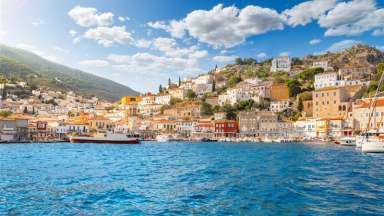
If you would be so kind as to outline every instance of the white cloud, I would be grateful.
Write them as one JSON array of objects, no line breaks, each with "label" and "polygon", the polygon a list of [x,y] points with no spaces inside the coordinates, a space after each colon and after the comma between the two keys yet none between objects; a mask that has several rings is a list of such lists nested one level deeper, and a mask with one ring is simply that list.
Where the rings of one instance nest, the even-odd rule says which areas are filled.
[{"label": "white cloud", "polygon": [[45,21],[39,18],[39,19],[36,20],[31,23],[34,27],[37,27],[41,25],[45,24]]},{"label": "white cloud", "polygon": [[161,29],[171,34],[171,36],[177,38],[181,38],[185,35],[186,27],[185,23],[182,21],[171,20],[169,23],[169,25],[162,21],[150,22],[147,23],[147,25],[155,29]]},{"label": "white cloud", "polygon": [[148,53],[137,53],[133,55],[120,55],[112,54],[107,57],[107,59],[115,63],[114,67],[120,70],[129,72],[134,73],[140,72],[144,74],[171,73],[176,72],[182,74],[193,73],[197,71],[202,71],[198,67],[198,62],[192,59],[176,58],[171,57],[159,56]]},{"label": "white cloud", "polygon": [[195,59],[207,57],[208,53],[206,50],[199,50],[197,46],[193,46],[186,48],[182,48],[178,47],[176,41],[172,38],[167,38],[161,37],[154,40],[153,41],[153,47],[158,50],[164,53],[166,56],[184,58],[188,58]]},{"label": "white cloud", "polygon": [[112,24],[113,20],[113,13],[109,12],[105,13],[98,13],[97,9],[95,8],[90,8],[78,6],[76,6],[68,12],[68,15],[79,25],[83,27],[104,26],[108,26]]},{"label": "white cloud", "polygon": [[266,59],[268,56],[266,53],[262,52],[260,54],[259,52],[256,56],[256,58],[262,60],[262,59]]},{"label": "white cloud", "polygon": [[326,51],[333,52],[337,52],[351,47],[356,44],[361,43],[360,41],[352,40],[344,40],[339,42],[338,42],[331,45]]},{"label": "white cloud", "polygon": [[234,62],[234,61],[238,56],[233,55],[229,56],[222,55],[220,56],[216,56],[212,58],[213,61],[223,63],[229,63]]},{"label": "white cloud", "polygon": [[151,46],[152,42],[153,41],[142,39],[140,39],[136,41],[136,46],[140,48],[149,48]]},{"label": "white cloud", "polygon": [[72,37],[76,36],[77,35],[77,31],[73,30],[69,30],[68,34]]},{"label": "white cloud", "polygon": [[309,41],[309,44],[312,45],[318,44],[322,41],[319,39],[313,39]]},{"label": "white cloud", "polygon": [[286,18],[288,24],[292,26],[303,25],[305,25],[309,23],[313,20],[317,19],[327,11],[334,7],[336,4],[336,0],[314,0],[310,1],[307,1],[299,4],[290,9],[284,10],[283,14]]},{"label": "white cloud", "polygon": [[235,46],[245,41],[247,37],[264,33],[272,30],[283,29],[284,25],[284,19],[278,12],[272,9],[255,6],[248,6],[242,9],[238,9],[236,6],[224,7],[221,3],[208,11],[204,10],[195,10],[188,14],[183,20],[177,21],[173,20],[169,24],[160,21],[147,24],[150,26],[157,29],[162,29],[168,32],[170,32],[173,37],[182,37],[186,31],[193,37],[200,41],[211,45],[216,48],[224,47],[227,48]]},{"label": "white cloud", "polygon": [[113,45],[115,43],[121,44],[125,44],[130,43],[134,41],[132,37],[130,32],[125,31],[125,26],[120,26],[106,27],[100,26],[102,27],[98,27],[91,29],[87,30],[84,34],[84,37],[90,39],[97,41],[97,43],[105,47],[109,47]]},{"label": "white cloud", "polygon": [[84,60],[79,62],[79,64],[87,66],[98,67],[104,67],[109,66],[109,62],[104,60],[96,59],[92,59],[90,60]]},{"label": "white cloud", "polygon": [[119,15],[118,20],[122,22],[127,21],[131,20],[129,19],[131,18],[127,17],[120,16]]},{"label": "white cloud", "polygon": [[320,26],[326,28],[327,30],[325,33],[326,36],[353,35],[357,35],[367,31],[373,31],[373,35],[378,35],[379,32],[384,29],[384,9],[377,9],[375,0],[354,0],[347,2],[341,2],[337,5],[325,15],[321,16],[318,22]]},{"label": "white cloud", "polygon": [[6,34],[6,32],[5,31],[0,29],[0,39],[4,37]]},{"label": "white cloud", "polygon": [[16,46],[17,48],[25,50],[33,53],[41,57],[53,62],[58,62],[58,58],[57,57],[53,55],[49,55],[35,47],[35,46],[29,44],[25,44],[21,43],[23,44],[17,44]]}]

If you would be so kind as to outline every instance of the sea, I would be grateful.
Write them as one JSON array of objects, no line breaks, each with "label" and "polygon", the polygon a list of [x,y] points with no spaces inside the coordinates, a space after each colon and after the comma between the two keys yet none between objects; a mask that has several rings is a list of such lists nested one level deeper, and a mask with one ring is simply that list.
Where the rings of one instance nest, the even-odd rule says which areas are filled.
[{"label": "sea", "polygon": [[0,144],[0,215],[195,215],[384,215],[384,154],[365,154],[352,148],[329,144],[314,144],[292,143],[287,144],[269,143],[234,143],[172,142],[166,143],[144,142],[139,145],[87,144],[56,143]]}]

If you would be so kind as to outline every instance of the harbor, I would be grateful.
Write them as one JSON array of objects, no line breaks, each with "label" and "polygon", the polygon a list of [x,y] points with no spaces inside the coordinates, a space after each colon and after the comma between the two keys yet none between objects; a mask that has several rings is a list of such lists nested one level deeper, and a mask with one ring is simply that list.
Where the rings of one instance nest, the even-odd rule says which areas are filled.
[{"label": "harbor", "polygon": [[[290,143],[289,145],[280,143],[242,143],[219,142],[212,143],[196,142],[168,142],[160,143],[144,141],[139,145],[81,144],[72,143],[38,144],[0,144],[1,165],[0,170],[0,215],[53,215],[102,214],[109,212],[125,215],[205,215],[209,214],[222,215],[253,215],[258,214],[269,215],[273,214],[312,215],[380,215],[384,214],[384,194],[381,188],[384,183],[383,154],[362,154],[349,147],[331,144],[312,144]],[[349,203],[344,206],[339,203]]]}]

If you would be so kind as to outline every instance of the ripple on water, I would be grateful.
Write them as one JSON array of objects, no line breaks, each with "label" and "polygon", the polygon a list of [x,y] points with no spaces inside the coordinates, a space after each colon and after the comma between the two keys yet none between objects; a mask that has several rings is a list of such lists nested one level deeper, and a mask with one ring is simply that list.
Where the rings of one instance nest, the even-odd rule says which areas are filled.
[{"label": "ripple on water", "polygon": [[23,215],[100,215],[104,214],[127,215],[326,215],[363,214],[384,215],[384,156],[362,154],[352,149],[334,146],[294,144],[290,145],[277,144],[179,143],[159,144],[147,142],[142,145],[81,145],[64,143],[60,144],[36,144],[0,145],[0,214]]}]

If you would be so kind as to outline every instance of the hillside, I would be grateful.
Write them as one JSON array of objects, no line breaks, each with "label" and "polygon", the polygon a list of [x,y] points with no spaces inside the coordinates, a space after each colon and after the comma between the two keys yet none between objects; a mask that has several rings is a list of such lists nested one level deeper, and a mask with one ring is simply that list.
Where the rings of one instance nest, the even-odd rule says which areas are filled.
[{"label": "hillside", "polygon": [[130,88],[107,79],[102,78],[82,71],[51,62],[32,53],[23,50],[10,47],[4,45],[0,45],[0,74],[9,79],[25,80],[31,85],[38,87],[47,88],[52,90],[65,91],[73,91],[78,94],[87,97],[95,96],[107,100],[115,100],[124,95],[137,95],[138,93]]}]

